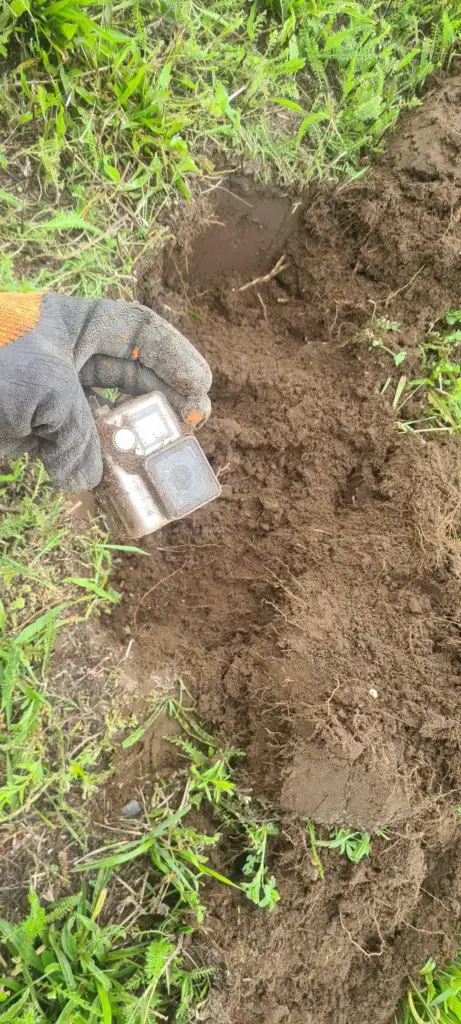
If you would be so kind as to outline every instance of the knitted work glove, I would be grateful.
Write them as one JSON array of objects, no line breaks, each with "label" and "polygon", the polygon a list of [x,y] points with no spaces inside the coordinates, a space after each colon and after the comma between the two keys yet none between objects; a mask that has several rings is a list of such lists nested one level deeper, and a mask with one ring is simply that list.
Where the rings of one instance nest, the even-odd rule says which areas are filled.
[{"label": "knitted work glove", "polygon": [[40,457],[55,483],[64,489],[78,491],[95,487],[102,478],[102,462],[98,435],[83,387],[118,387],[124,392],[136,395],[160,389],[185,422],[197,424],[207,418],[211,408],[207,392],[211,385],[211,373],[204,359],[186,338],[154,312],[139,304],[120,301],[74,298],[54,293],[4,293],[0,294],[0,454],[13,456],[28,452]]}]

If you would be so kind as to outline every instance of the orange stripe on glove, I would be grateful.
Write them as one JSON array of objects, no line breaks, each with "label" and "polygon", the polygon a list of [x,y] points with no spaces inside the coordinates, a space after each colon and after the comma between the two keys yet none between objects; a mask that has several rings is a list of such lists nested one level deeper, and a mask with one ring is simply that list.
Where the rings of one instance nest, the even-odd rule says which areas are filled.
[{"label": "orange stripe on glove", "polygon": [[42,300],[44,292],[17,293],[13,292],[0,292],[0,347],[5,346],[18,339],[36,326],[40,318]]}]

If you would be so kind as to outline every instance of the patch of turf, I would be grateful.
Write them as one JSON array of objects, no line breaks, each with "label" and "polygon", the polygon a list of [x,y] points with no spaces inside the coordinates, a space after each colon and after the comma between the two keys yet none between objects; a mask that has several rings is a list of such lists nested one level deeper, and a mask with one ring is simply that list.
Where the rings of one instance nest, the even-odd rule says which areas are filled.
[{"label": "patch of turf", "polygon": [[0,1005],[0,1024],[13,1021],[17,1024],[85,1024],[93,1020],[113,1024],[152,1024],[160,1019],[186,1024],[195,1006],[202,1002],[208,991],[211,969],[196,966],[181,954],[184,934],[175,932],[176,919],[174,913],[155,929],[134,931],[128,924],[117,924],[101,921],[110,883],[107,872],[100,872],[92,891],[84,889],[44,909],[34,891],[29,895],[30,909],[28,916],[17,926],[0,919],[0,929],[9,972],[2,980],[2,1001]]},{"label": "patch of turf", "polygon": [[[437,436],[442,433],[457,433],[461,428],[461,309],[451,309],[429,326],[424,340],[419,347],[419,362],[422,376],[414,377],[400,372],[387,377],[380,390],[381,394],[389,393],[392,397],[392,405],[396,415],[395,428],[402,432]],[[394,372],[407,360],[407,352],[398,345],[399,324],[382,317],[375,315],[368,326],[353,339],[353,343],[367,343],[369,350],[381,351],[394,363]]]},{"label": "patch of turf", "polygon": [[111,550],[104,530],[95,522],[89,533],[78,533],[63,497],[53,490],[42,465],[23,459],[15,462],[0,478],[0,502],[2,513],[0,528],[0,709],[2,722],[0,740],[0,823],[4,824],[37,808],[48,816],[72,814],[68,801],[68,793],[76,786],[85,800],[104,777],[96,766],[107,743],[106,737],[85,732],[80,719],[76,724],[72,699],[53,697],[48,685],[50,663],[57,631],[84,621],[98,608],[108,607],[119,599],[110,584]]},{"label": "patch of turf", "polygon": [[[30,912],[18,925],[0,919],[4,953],[0,1023],[14,1020],[18,1024],[87,1023],[94,1019],[115,1024],[147,1024],[164,1018],[180,1024],[190,1021],[192,1010],[206,998],[212,969],[194,964],[189,944],[184,950],[185,937],[204,921],[203,883],[213,880],[244,892],[257,906],[273,908],[279,896],[267,868],[267,839],[278,832],[275,823],[265,818],[254,801],[238,792],[232,762],[242,751],[221,748],[183,703],[185,691],[181,684],[179,700],[172,697],[155,707],[149,721],[165,712],[180,724],[183,734],[172,739],[185,757],[186,767],[168,784],[158,778],[150,808],[146,808],[145,820],[136,822],[130,839],[110,844],[97,859],[86,857],[72,872],[84,871],[92,881],[45,910],[33,888],[29,894]],[[243,881],[236,883],[210,866],[209,855],[222,838],[218,832],[210,835],[197,831],[190,818],[199,809],[217,819],[226,835],[227,843],[237,842],[237,856],[244,854]],[[141,857],[147,867],[139,892],[122,875]],[[134,898],[117,924],[113,924],[113,905],[121,905],[116,886],[126,888]],[[140,727],[123,741],[126,749],[140,741],[145,728]]]},{"label": "patch of turf", "polygon": [[[255,801],[240,794],[237,787],[233,765],[235,758],[243,756],[243,752],[235,748],[223,749],[195,718],[193,707],[184,706],[185,687],[180,680],[180,699],[169,697],[164,703],[158,703],[149,719],[123,742],[125,749],[140,740],[146,729],[162,711],[179,723],[184,735],[171,737],[170,742],[180,749],[187,762],[181,796],[177,800],[177,782],[171,788],[161,782],[153,801],[153,811],[148,815],[149,827],[137,841],[119,842],[107,847],[106,854],[96,860],[86,859],[76,870],[114,869],[147,854],[156,873],[166,881],[162,897],[176,900],[202,923],[205,916],[205,907],[201,902],[201,888],[204,880],[211,878],[240,890],[257,906],[273,910],[279,898],[274,877],[269,874],[266,862],[268,839],[279,833],[275,822],[263,814]],[[200,834],[188,819],[192,811],[210,808],[220,828],[225,829],[229,841],[233,836],[238,844],[239,856],[244,848],[243,878],[238,884],[210,867],[205,850],[217,845],[221,838],[219,830],[212,835]]]},{"label": "patch of turf", "polygon": [[[401,400],[396,408],[399,418],[398,426],[400,430],[429,434],[444,432],[455,433],[461,429],[461,309],[451,309],[432,326],[420,348],[420,358],[423,376],[417,379],[405,380],[405,388],[401,392]],[[414,404],[415,400],[417,406],[423,405],[423,416],[418,413],[415,418],[407,419],[409,404]]]},{"label": "patch of turf", "polygon": [[443,969],[437,966],[434,960],[430,958],[421,970],[418,985],[411,980],[411,985],[401,1007],[396,1019],[396,1024],[457,1024],[461,1019],[461,954],[456,959],[446,965]]},{"label": "patch of turf", "polygon": [[419,92],[427,76],[448,57],[461,25],[458,0],[404,0],[396,6],[380,0],[294,0],[290,5],[277,0],[218,0],[213,6],[190,0],[127,0],[86,6],[71,1],[57,5],[46,0],[10,0],[0,18],[0,50],[5,60],[0,107],[9,128],[0,158],[1,178],[0,286],[6,287],[25,276],[37,287],[59,288],[94,297],[110,284],[129,297],[133,287],[132,260],[154,245],[160,234],[159,216],[176,191],[190,199],[193,178],[244,165],[256,176],[303,184],[313,175],[323,178],[353,177],[363,172],[369,154],[380,149],[386,134],[402,110],[419,102]]}]

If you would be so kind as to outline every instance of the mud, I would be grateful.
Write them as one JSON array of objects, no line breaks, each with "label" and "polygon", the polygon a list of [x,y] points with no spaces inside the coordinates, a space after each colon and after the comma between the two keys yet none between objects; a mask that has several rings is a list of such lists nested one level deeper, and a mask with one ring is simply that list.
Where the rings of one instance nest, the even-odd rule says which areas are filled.
[{"label": "mud", "polygon": [[[273,866],[282,896],[272,916],[220,891],[207,924],[228,973],[222,1001],[231,1024],[331,1024],[352,1019],[389,1023],[409,972],[414,974],[428,956],[452,952],[460,909],[461,867],[455,808],[461,801],[460,500],[461,451],[455,436],[428,441],[395,432],[391,389],[381,396],[380,387],[393,370],[384,354],[369,351],[363,335],[377,312],[401,324],[397,342],[407,353],[408,366],[417,366],[417,346],[429,324],[450,307],[461,306],[461,79],[454,77],[428,95],[423,107],[404,117],[384,159],[366,179],[333,191],[317,190],[296,211],[284,198],[266,242],[267,200],[238,187],[233,209],[214,195],[216,224],[184,255],[179,245],[169,256],[162,280],[140,289],[139,299],[172,317],[209,360],[214,370],[213,416],[199,437],[224,488],[221,500],[143,542],[151,560],[122,559],[117,583],[124,596],[110,627],[122,641],[133,638],[131,672],[145,693],[155,678],[180,672],[197,698],[200,714],[247,752],[243,782],[280,814],[281,836],[273,851]],[[313,866],[303,823],[308,816],[320,827],[333,824],[387,830],[389,838],[374,840],[372,858],[354,867],[332,851],[324,856],[325,879],[320,881]],[[283,253],[288,266],[271,280],[239,290],[254,277],[266,274]]]},{"label": "mud", "polygon": [[[201,283],[205,291],[211,283],[239,274],[267,273],[280,254],[291,235],[299,228],[301,221],[302,202],[295,201],[289,196],[275,193],[255,194],[253,183],[244,178],[236,177],[229,183],[217,185],[212,194],[210,215],[206,232],[198,232],[190,255],[186,259],[181,249],[166,254],[164,264],[164,282],[177,289],[178,280],[199,289]],[[188,243],[186,238],[181,244]]]}]

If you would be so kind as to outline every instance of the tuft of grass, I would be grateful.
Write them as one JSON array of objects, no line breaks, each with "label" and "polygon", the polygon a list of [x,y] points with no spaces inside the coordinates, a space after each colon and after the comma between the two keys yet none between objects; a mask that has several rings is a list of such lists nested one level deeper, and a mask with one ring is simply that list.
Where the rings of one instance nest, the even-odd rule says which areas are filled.
[{"label": "tuft of grass", "polygon": [[[145,831],[138,821],[133,831],[134,839],[109,844],[100,858],[83,857],[72,872],[92,873],[92,880],[75,892],[45,909],[33,888],[29,894],[30,914],[17,925],[0,919],[3,971],[0,994],[0,1022],[22,1024],[87,1024],[101,1020],[105,1024],[148,1024],[163,1018],[179,1024],[189,1024],[193,1010],[207,997],[212,968],[197,966],[185,945],[186,937],[204,922],[203,884],[208,878],[244,892],[257,906],[273,908],[279,896],[267,868],[267,840],[278,832],[275,823],[264,817],[255,802],[238,791],[231,762],[243,753],[235,748],[221,748],[196,719],[192,708],[184,707],[185,688],[181,685],[180,696],[157,705],[149,718],[124,740],[125,750],[137,743],[153,718],[166,711],[182,726],[184,734],[170,739],[183,753],[188,765],[168,783],[158,779]],[[238,843],[238,855],[244,857],[242,872],[245,881],[236,883],[209,864],[209,853],[217,850],[221,834],[198,832],[193,816],[208,809],[226,832],[226,844]],[[112,924],[119,880],[133,894],[135,908],[116,924]],[[148,858],[152,869],[144,876],[139,894],[122,877],[140,856]]]},{"label": "tuft of grass", "polygon": [[111,547],[101,526],[96,521],[89,533],[79,534],[62,496],[53,490],[42,465],[22,459],[13,463],[0,479],[0,505],[3,513],[0,531],[0,823],[24,815],[34,807],[49,815],[72,814],[67,796],[76,789],[85,801],[105,777],[105,771],[97,766],[101,756],[110,746],[107,735],[84,733],[81,721],[75,721],[75,704],[71,698],[58,698],[49,692],[49,671],[57,630],[85,621],[96,609],[111,607],[119,598],[109,582],[111,567]]},{"label": "tuft of grass", "polygon": [[181,680],[179,700],[169,700],[168,705],[169,714],[179,723],[186,734],[186,740],[182,737],[171,737],[170,742],[180,747],[189,760],[189,769],[192,785],[191,803],[199,809],[205,800],[225,830],[229,839],[234,837],[239,846],[239,854],[243,846],[245,857],[241,872],[250,881],[241,881],[239,887],[251,901],[260,907],[267,907],[272,911],[279,898],[274,877],[269,874],[266,861],[268,839],[279,831],[275,821],[267,818],[255,800],[239,792],[232,765],[235,758],[244,756],[244,752],[232,747],[224,750],[218,747],[216,741],[196,720],[193,708],[185,708],[183,701],[186,691]]},{"label": "tuft of grass", "polygon": [[[461,310],[454,309],[449,311],[432,327],[420,348],[420,359],[424,373],[423,377],[406,382],[405,388],[401,393],[402,401],[396,406],[400,421],[397,425],[400,430],[411,432],[436,433],[443,432],[454,433],[461,429],[461,362],[459,357],[461,348]],[[407,420],[403,420],[403,409],[412,399],[423,405],[423,415],[416,418]]]},{"label": "tuft of grass", "polygon": [[[240,890],[259,907],[273,909],[279,898],[274,877],[269,874],[266,861],[268,838],[279,833],[276,824],[262,813],[256,802],[239,792],[232,763],[242,752],[234,748],[222,749],[196,719],[191,708],[185,708],[183,701],[185,690],[181,684],[180,696],[158,704],[148,722],[152,722],[157,715],[165,711],[181,725],[186,736],[171,737],[170,741],[181,750],[187,760],[180,793],[176,782],[169,785],[159,780],[148,817],[148,827],[142,835],[134,840],[110,844],[102,857],[96,859],[86,858],[75,870],[82,872],[105,869],[114,870],[144,855],[149,856],[156,879],[161,881],[162,899],[170,902],[176,912],[186,913],[189,919],[203,924],[206,909],[202,901],[202,885],[208,878]],[[238,845],[238,857],[244,856],[242,871],[244,880],[237,883],[210,866],[208,854],[217,850],[222,832],[217,831],[210,835],[198,831],[191,822],[192,813],[207,807],[221,829],[225,830],[227,841]],[[144,729],[141,725],[125,741],[125,748],[142,738]]]},{"label": "tuft of grass", "polygon": [[94,296],[111,285],[128,297],[134,288],[133,260],[152,248],[163,234],[158,215],[179,194],[190,200],[196,178],[247,164],[258,178],[304,183],[314,175],[323,178],[355,177],[363,172],[369,154],[378,150],[401,111],[419,102],[418,93],[430,72],[448,60],[461,28],[458,1],[403,0],[398,6],[383,0],[295,0],[287,5],[275,0],[220,0],[212,6],[193,0],[133,0],[84,6],[71,1],[57,5],[46,0],[10,0],[0,18],[0,50],[5,60],[0,108],[9,128],[0,158],[2,223],[0,239],[0,286],[7,287],[26,276],[35,287],[54,288]]},{"label": "tuft of grass", "polygon": [[410,978],[410,987],[402,1002],[396,1017],[396,1024],[458,1024],[461,1019],[461,954],[456,959],[450,962],[443,968],[437,967],[436,963],[433,958],[429,959],[419,973],[419,981],[418,985]]},{"label": "tuft of grass", "polygon": [[183,1024],[190,1020],[193,1009],[203,1001],[208,991],[211,970],[188,964],[182,954],[183,936],[176,932],[173,916],[148,931],[130,928],[126,924],[101,923],[110,883],[107,873],[100,872],[91,895],[85,888],[45,909],[34,891],[29,894],[30,914],[17,926],[0,919],[0,933],[3,939],[3,975],[0,1002],[0,1023],[31,1024],[82,1024],[101,1021],[105,1024],[153,1024],[161,1019]]}]

